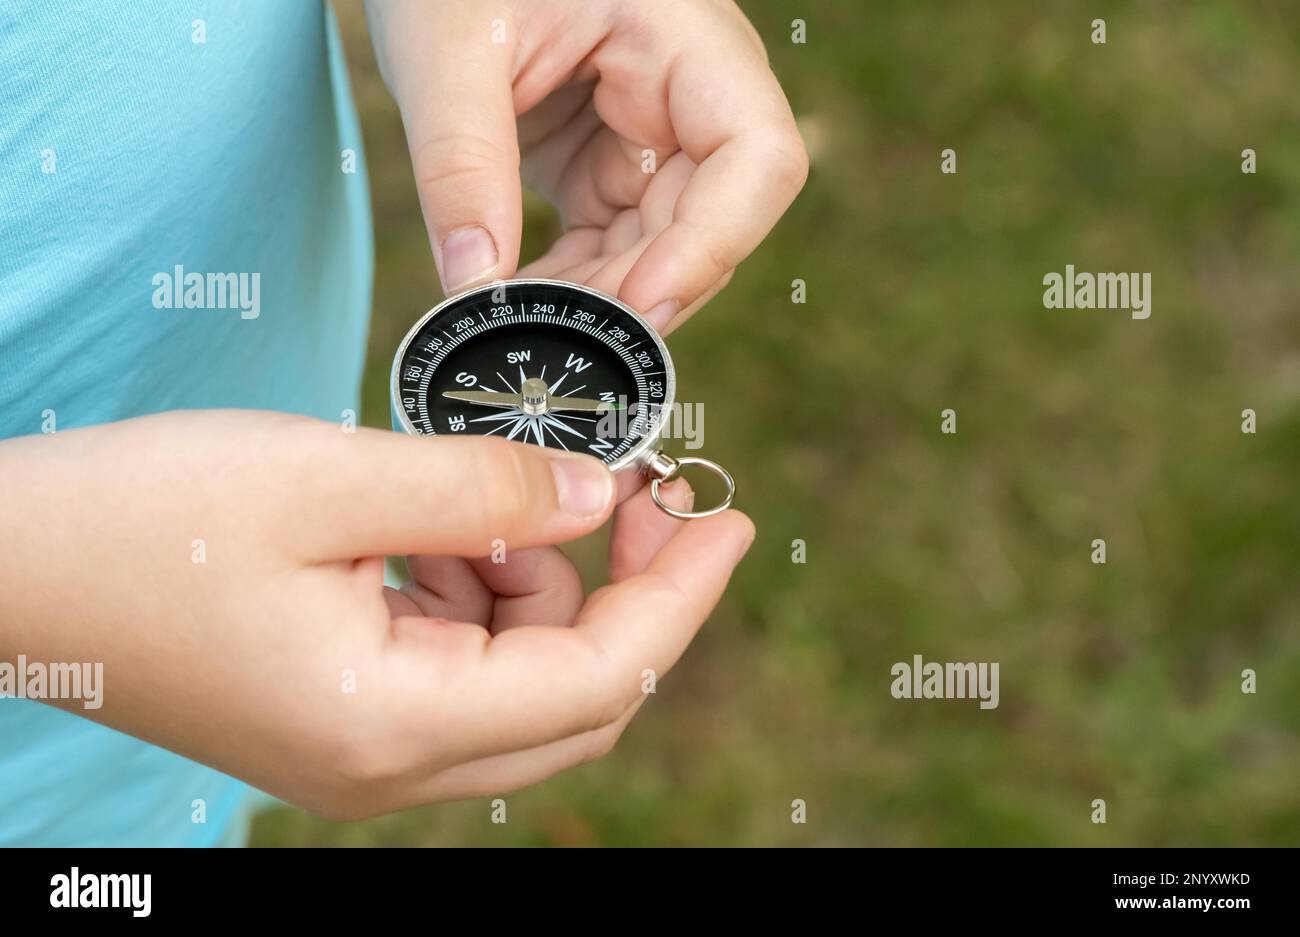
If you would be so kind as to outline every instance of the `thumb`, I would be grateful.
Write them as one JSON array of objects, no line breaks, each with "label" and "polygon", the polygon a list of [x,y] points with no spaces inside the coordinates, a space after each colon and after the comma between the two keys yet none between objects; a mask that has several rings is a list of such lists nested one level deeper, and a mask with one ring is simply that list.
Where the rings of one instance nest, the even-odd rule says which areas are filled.
[{"label": "thumb", "polygon": [[407,55],[398,54],[392,84],[401,110],[419,196],[443,290],[449,294],[487,281],[512,277],[518,264],[522,223],[520,161],[512,87],[513,28],[496,30],[487,16],[436,18],[437,42],[419,42],[417,37],[395,38],[399,46],[417,42]]},{"label": "thumb", "polygon": [[308,454],[303,471],[292,473],[291,491],[285,499],[286,521],[294,542],[289,551],[313,562],[381,555],[422,554],[487,556],[501,541],[509,551],[557,543],[580,537],[600,527],[613,509],[616,485],[612,473],[596,458],[489,437],[417,437],[366,428],[346,435],[327,423],[303,427],[313,438],[296,442],[295,449]]}]

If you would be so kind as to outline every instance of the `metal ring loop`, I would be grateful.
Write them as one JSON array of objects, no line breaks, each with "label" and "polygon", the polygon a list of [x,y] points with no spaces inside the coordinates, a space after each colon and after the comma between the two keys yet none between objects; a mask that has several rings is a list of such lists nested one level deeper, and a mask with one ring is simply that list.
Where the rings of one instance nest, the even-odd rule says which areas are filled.
[{"label": "metal ring loop", "polygon": [[[680,519],[691,519],[707,517],[718,514],[728,509],[733,502],[736,491],[736,485],[734,479],[728,471],[716,463],[706,459],[686,456],[676,460],[676,464],[671,474],[663,478],[657,477],[651,479],[651,495],[655,504],[667,514]],[[711,509],[700,511],[680,511],[667,505],[661,497],[660,492],[661,484],[676,477],[682,467],[693,464],[703,466],[721,479],[727,488],[727,492],[721,503]]]}]

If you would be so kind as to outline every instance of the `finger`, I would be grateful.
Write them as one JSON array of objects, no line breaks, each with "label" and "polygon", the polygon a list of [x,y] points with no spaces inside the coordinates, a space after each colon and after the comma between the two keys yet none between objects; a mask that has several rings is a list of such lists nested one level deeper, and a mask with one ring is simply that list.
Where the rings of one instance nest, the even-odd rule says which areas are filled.
[{"label": "finger", "polygon": [[621,471],[615,474],[616,488],[616,503],[621,504],[641,490],[648,488],[649,477],[643,472],[639,471]]},{"label": "finger", "polygon": [[654,175],[654,171],[660,161],[667,159],[671,151],[660,153],[621,137],[608,127],[601,125],[593,110],[592,114],[598,127],[576,152],[561,174],[554,200],[566,227],[589,225],[606,227],[620,210],[639,204]]},{"label": "finger", "polygon": [[[520,108],[523,112],[517,122],[520,145],[526,156],[524,169],[526,182],[532,187],[544,186],[552,177],[542,169],[559,171],[581,142],[581,125],[588,120],[595,79],[582,81],[574,80],[551,89],[540,101],[530,107]],[[594,125],[587,123],[585,128],[587,135],[594,129]],[[535,160],[534,156],[539,153],[544,155],[543,159]]]},{"label": "finger", "polygon": [[[458,740],[441,738],[449,750],[461,746],[456,761],[533,747],[605,726],[618,718],[637,699],[647,672],[659,680],[674,664],[718,600],[734,568],[752,541],[753,524],[740,512],[732,511],[683,525],[641,573],[592,594],[572,629],[517,628],[454,655],[466,668],[457,684],[473,717]],[[467,663],[480,648],[482,653],[478,667]]]},{"label": "finger", "polygon": [[486,628],[491,624],[495,594],[481,579],[469,561],[457,556],[408,556],[407,565],[410,578],[401,588],[401,593],[410,598],[417,608],[416,614],[432,618],[439,618],[478,623]]},{"label": "finger", "polygon": [[663,335],[667,335],[683,325],[716,296],[730,283],[735,273],[734,269],[727,272],[693,303],[678,312],[674,307],[667,309],[660,308],[659,312],[648,312],[645,318]]},{"label": "finger", "polygon": [[615,295],[626,275],[640,255],[671,222],[673,208],[696,166],[683,154],[677,153],[666,161],[652,177],[636,209],[620,212],[605,232],[597,259],[600,263],[572,272],[579,282],[599,282],[601,289]]},{"label": "finger", "polygon": [[597,256],[575,265],[562,273],[563,278],[586,284],[612,295],[618,294],[627,275],[645,250],[671,222],[673,208],[696,166],[684,154],[678,153],[665,162],[654,175],[637,208],[620,213],[605,233]]},{"label": "finger", "polygon": [[530,749],[482,758],[447,769],[430,778],[413,799],[418,802],[457,800],[505,793],[532,785],[562,771],[592,761],[609,753],[647,697],[643,695],[614,722],[596,729]]},{"label": "finger", "polygon": [[[626,271],[634,264],[644,247],[644,243],[640,243],[622,255],[611,259],[601,258],[594,262],[587,262],[557,274],[557,278],[586,285],[606,293],[615,294]],[[723,290],[731,281],[735,273],[734,269],[729,271],[713,284],[694,302],[684,309],[678,310],[674,303],[670,309],[658,307],[642,314],[646,321],[662,335],[667,335],[684,324]]]},{"label": "finger", "polygon": [[[555,273],[554,278],[582,284],[609,294],[616,294],[625,276],[653,238],[647,236],[615,258],[601,257],[582,262],[572,267]],[[674,302],[667,310],[662,305],[641,314],[661,335],[667,335],[684,324],[724,289],[731,281],[735,272],[734,268],[726,273],[685,309],[678,309]]]},{"label": "finger", "polygon": [[278,477],[277,497],[267,522],[280,531],[278,542],[303,559],[316,561],[363,556],[414,554],[469,556],[486,556],[500,540],[516,549],[564,542],[594,530],[606,519],[613,506],[615,482],[607,468],[593,457],[485,437],[418,437],[367,429],[345,434],[325,422],[287,419],[274,443],[286,447],[288,474]]},{"label": "finger", "polygon": [[385,586],[382,591],[389,613],[392,618],[417,616],[421,615],[421,611],[413,599],[408,595],[393,587]]},{"label": "finger", "polygon": [[490,16],[437,16],[437,47],[430,46],[427,32],[400,28],[409,17],[387,17],[384,4],[372,4],[372,28],[381,33],[388,60],[402,64],[389,75],[402,115],[420,200],[443,289],[450,294],[485,281],[512,276],[518,261],[522,222],[522,205],[519,160],[511,72],[515,48],[513,29],[494,37]]},{"label": "finger", "polygon": [[610,295],[615,295],[624,275],[640,253],[653,240],[653,233],[643,235],[640,212],[636,209],[625,209],[617,214],[608,227],[602,230],[596,249],[589,256],[575,256],[571,264],[555,272],[555,278],[591,286]]},{"label": "finger", "polygon": [[634,208],[627,208],[618,212],[605,230],[602,240],[602,254],[608,257],[615,257],[636,245],[645,235],[642,226],[641,212]]},{"label": "finger", "polygon": [[764,60],[748,41],[739,38],[725,74],[720,75],[715,65],[720,50],[700,47],[683,53],[675,61],[668,80],[669,113],[683,151],[698,166],[674,207],[673,221],[643,253],[624,281],[619,297],[638,310],[685,308],[697,300],[704,292],[757,246],[801,189],[807,174],[807,157],[786,100]]},{"label": "finger", "polygon": [[521,278],[539,278],[564,279],[563,271],[599,257],[604,232],[596,228],[577,228],[563,234],[544,255],[519,270],[517,275]]},{"label": "finger", "polygon": [[[611,582],[616,583],[644,571],[652,559],[686,522],[662,511],[653,501],[649,486],[645,486],[615,510],[609,548],[609,573]],[[669,506],[682,511],[688,511],[693,507],[695,493],[686,478],[678,477],[660,489],[661,497]]]},{"label": "finger", "polygon": [[495,635],[516,627],[531,625],[542,627],[570,627],[583,605],[584,593],[581,579],[573,563],[556,547],[542,547],[525,550],[507,550],[499,563],[496,556],[469,561],[478,579],[494,596],[490,621],[491,632]]}]

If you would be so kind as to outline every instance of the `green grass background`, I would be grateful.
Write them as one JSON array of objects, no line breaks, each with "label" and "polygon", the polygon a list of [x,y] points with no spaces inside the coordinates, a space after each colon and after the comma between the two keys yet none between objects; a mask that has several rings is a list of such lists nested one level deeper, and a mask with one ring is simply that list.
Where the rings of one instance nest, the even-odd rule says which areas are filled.
[{"label": "green grass background", "polygon": [[[716,614],[610,757],[508,797],[509,823],[492,825],[488,800],[419,809],[369,822],[333,824],[284,807],[258,818],[254,843],[342,845],[1300,845],[1300,229],[1300,4],[1277,2],[750,2],[741,3],[762,34],[808,141],[814,164],[807,188],[784,221],[709,308],[671,338],[682,399],[706,402],[706,453],[732,468],[760,536]],[[358,5],[341,5],[370,165],[377,238],[375,309],[364,401],[366,423],[387,426],[387,369],[400,335],[439,295],[396,108],[379,81]],[[1001,661],[1001,707],[983,712],[971,701],[898,702],[889,695],[890,665],[918,653],[929,659]],[[1143,322],[1121,312],[1043,309],[1041,277],[1070,263],[1085,271],[1151,271],[1154,314]],[[524,254],[534,257],[557,231],[550,209],[529,201]],[[590,583],[601,582],[603,541],[572,549]],[[1108,540],[1108,565],[1089,562],[1092,538]],[[957,150],[958,175],[938,172],[943,147]],[[958,435],[939,433],[942,409],[958,411]],[[1258,150],[1258,174],[1240,172],[1242,148]],[[1105,17],[1109,42],[1092,45],[1090,21]],[[790,43],[790,20],[807,20],[807,44]],[[1258,434],[1239,431],[1244,407],[1258,411]],[[1259,693],[1243,695],[1240,671],[1257,670]],[[1107,800],[1108,823],[1089,822],[1093,798]],[[807,281],[808,303],[791,304],[791,279]],[[807,824],[790,822],[793,799],[807,801]],[[807,564],[790,562],[794,539],[807,541]]]}]

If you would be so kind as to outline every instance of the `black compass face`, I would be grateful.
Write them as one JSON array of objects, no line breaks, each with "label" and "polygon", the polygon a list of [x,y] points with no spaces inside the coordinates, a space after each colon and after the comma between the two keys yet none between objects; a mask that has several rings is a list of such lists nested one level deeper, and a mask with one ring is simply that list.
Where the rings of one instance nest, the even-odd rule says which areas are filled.
[{"label": "black compass face", "polygon": [[623,464],[658,427],[662,411],[672,403],[671,367],[662,344],[647,325],[615,301],[580,287],[547,281],[523,280],[473,290],[434,310],[413,329],[397,353],[392,384],[395,426],[420,435],[474,433],[595,455],[611,466]]}]

